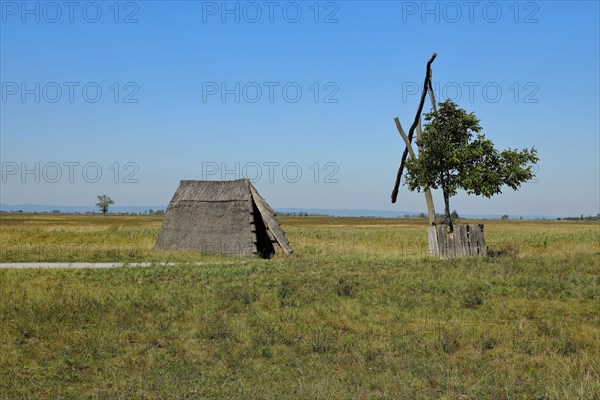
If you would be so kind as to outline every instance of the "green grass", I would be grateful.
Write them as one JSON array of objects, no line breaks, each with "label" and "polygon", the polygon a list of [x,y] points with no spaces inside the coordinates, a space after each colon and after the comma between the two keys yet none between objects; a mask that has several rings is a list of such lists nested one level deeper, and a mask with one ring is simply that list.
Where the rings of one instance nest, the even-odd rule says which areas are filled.
[{"label": "green grass", "polygon": [[[598,223],[486,221],[486,240],[506,252],[504,257],[439,261],[426,256],[426,236],[422,221],[332,218],[281,218],[295,253],[270,260],[246,259],[223,265],[129,268],[102,270],[0,270],[0,398],[13,399],[153,399],[190,398],[279,399],[283,398],[364,399],[600,399],[600,232]],[[147,217],[15,216],[9,222],[0,216],[1,261],[30,261],[17,245],[49,244],[81,247],[80,257],[96,253],[96,260],[122,261],[122,254],[89,252],[83,244],[97,243],[103,250],[126,243],[139,251],[129,259],[158,261],[162,255],[152,248],[161,219]],[[64,255],[41,251],[36,257],[44,261],[64,261]],[[171,255],[191,262],[190,255]]]}]

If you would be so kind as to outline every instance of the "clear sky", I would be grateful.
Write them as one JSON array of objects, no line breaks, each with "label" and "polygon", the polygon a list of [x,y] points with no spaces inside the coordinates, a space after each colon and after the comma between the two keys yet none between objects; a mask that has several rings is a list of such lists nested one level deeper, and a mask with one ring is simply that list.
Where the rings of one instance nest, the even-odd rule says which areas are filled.
[{"label": "clear sky", "polygon": [[484,133],[501,149],[536,146],[540,159],[537,180],[489,199],[458,194],[450,206],[463,214],[540,214],[561,216],[600,213],[599,2],[395,2],[391,1],[281,2],[140,1],[136,2],[1,2],[0,46],[2,183],[0,201],[6,204],[94,205],[96,194],[107,193],[120,205],[167,205],[180,180],[249,177],[273,207],[373,209],[425,211],[423,195],[401,188],[397,205],[389,201],[403,146],[392,119],[397,116],[407,129],[414,117],[426,62],[434,51],[439,54],[432,67],[438,101],[449,97],[480,118]]}]

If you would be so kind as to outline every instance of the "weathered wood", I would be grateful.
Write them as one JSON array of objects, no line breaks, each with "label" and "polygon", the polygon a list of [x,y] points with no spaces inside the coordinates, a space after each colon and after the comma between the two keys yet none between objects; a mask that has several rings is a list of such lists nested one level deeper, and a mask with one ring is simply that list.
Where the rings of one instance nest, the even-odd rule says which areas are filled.
[{"label": "weathered wood", "polygon": [[[435,229],[435,233],[437,238],[439,242],[439,253],[438,257],[443,258],[447,258],[449,252],[448,251],[447,230],[448,229]],[[445,226],[443,226],[439,228],[443,228]]]},{"label": "weathered wood", "polygon": [[478,246],[477,245],[478,237],[476,233],[472,231],[471,226],[469,226],[469,246],[472,248],[477,249]]},{"label": "weathered wood", "polygon": [[[428,211],[429,226],[435,225],[435,211],[433,198],[430,190],[428,186],[424,191],[424,194]],[[419,154],[420,154],[422,150],[422,146],[419,144],[422,138],[422,134],[421,121],[420,118],[418,123],[416,133],[417,131],[417,143]],[[433,93],[431,93],[432,99],[433,97]]]},{"label": "weathered wood", "polygon": [[168,250],[184,250],[224,254],[233,256],[270,255],[271,251],[289,253],[291,249],[287,240],[272,211],[248,180],[238,180],[234,181],[182,181],[168,207],[156,243],[156,248]]},{"label": "weathered wood", "polygon": [[451,243],[452,247],[451,254],[454,257],[463,257],[460,246],[461,238],[460,229],[455,229],[455,231],[451,233],[452,237]]},{"label": "weathered wood", "polygon": [[435,257],[439,257],[439,250],[435,227],[430,226],[427,231],[428,231],[429,251],[430,255],[434,256]]},{"label": "weathered wood", "polygon": [[[426,188],[424,191],[425,198],[428,211],[429,226],[435,225],[435,212],[433,200],[431,192],[429,188]],[[416,158],[412,145],[408,137],[404,131],[402,127],[398,117],[395,117],[394,120],[398,131],[405,143],[407,149],[411,158]],[[419,122],[417,128],[417,139],[420,140],[422,135],[421,123],[419,118]],[[421,151],[421,147],[419,145],[419,151]]]},{"label": "weathered wood", "polygon": [[292,250],[286,237],[279,223],[275,218],[275,213],[258,192],[251,184],[250,186],[252,197],[268,229],[267,232],[271,242],[276,241],[285,254],[291,254]]},{"label": "weathered wood", "polygon": [[444,232],[445,236],[445,249],[446,247],[445,253],[448,258],[453,257],[454,257],[455,253],[454,248],[454,233],[449,231],[446,228],[442,230]]},{"label": "weathered wood", "polygon": [[406,148],[411,158],[416,158],[416,156],[413,149],[410,141],[408,137],[404,131],[402,127],[398,117],[395,117],[394,120],[395,123],[398,131],[401,136],[405,142]]},{"label": "weathered wood", "polygon": [[468,229],[467,225],[459,225],[460,229],[459,230],[459,237],[457,242],[460,253],[461,254],[456,254],[460,257],[469,256],[470,252],[469,251],[470,246],[468,244]]},{"label": "weathered wood", "polygon": [[432,71],[430,71],[429,88],[430,99],[432,103],[432,106],[434,113],[437,113],[437,104],[435,99],[434,94],[432,83]]},{"label": "weathered wood", "polygon": [[[410,142],[414,136],[414,132],[419,121],[421,115],[428,89],[431,76],[431,64],[435,59],[438,53],[434,53],[430,59],[427,64],[426,69],[426,74],[422,91],[420,101],[414,121],[409,130],[408,137]],[[396,203],[401,178],[406,160],[409,151],[407,146],[404,151],[401,159],[401,163],[397,173],[397,175],[393,191],[391,197],[392,203]]]},{"label": "weathered wood", "polygon": [[487,257],[487,249],[484,238],[484,228],[483,224],[469,224],[467,225],[456,225],[453,232],[448,232],[447,225],[433,226],[429,226],[428,231],[429,251],[432,256],[445,259],[456,257],[469,257],[476,256]]},{"label": "weathered wood", "polygon": [[479,229],[475,229],[476,232],[478,249],[477,250],[479,255],[485,257],[487,256],[487,246],[485,245],[484,234],[484,225],[482,224],[476,224]]}]

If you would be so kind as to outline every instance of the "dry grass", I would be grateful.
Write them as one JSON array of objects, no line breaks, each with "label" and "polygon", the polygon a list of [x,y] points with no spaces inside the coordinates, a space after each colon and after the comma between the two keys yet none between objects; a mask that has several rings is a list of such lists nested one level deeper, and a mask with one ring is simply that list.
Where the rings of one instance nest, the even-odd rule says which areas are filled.
[{"label": "dry grass", "polygon": [[119,216],[109,215],[105,217],[98,215],[38,215],[0,214],[0,262],[172,262],[199,261],[218,261],[224,258],[220,256],[200,255],[194,253],[161,251],[154,248],[162,219],[160,216]]},{"label": "dry grass", "polygon": [[[93,399],[277,398],[520,399],[598,399],[600,391],[600,224],[550,221],[486,221],[486,240],[507,255],[489,259],[431,260],[421,248],[426,242],[423,221],[335,218],[281,218],[295,253],[270,260],[248,259],[225,265],[130,268],[107,270],[0,270],[0,399],[88,398]],[[65,253],[39,252],[35,257],[18,250],[19,246],[48,245],[79,248],[76,258],[92,257],[96,260],[123,261],[123,255],[114,248],[128,246],[136,251],[126,256],[131,260],[157,260],[166,255],[152,249],[161,218],[151,217],[49,216],[0,215],[1,261],[27,261],[36,257],[45,261],[64,261]],[[169,256],[191,261],[190,254]]]}]

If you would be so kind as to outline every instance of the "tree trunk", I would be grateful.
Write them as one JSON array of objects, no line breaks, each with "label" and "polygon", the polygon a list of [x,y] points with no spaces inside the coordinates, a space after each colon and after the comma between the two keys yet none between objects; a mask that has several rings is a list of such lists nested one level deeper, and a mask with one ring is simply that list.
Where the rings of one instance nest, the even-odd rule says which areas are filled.
[{"label": "tree trunk", "polygon": [[445,207],[445,217],[446,223],[448,226],[450,232],[454,231],[453,223],[452,222],[449,204],[449,197],[444,187],[443,189],[443,195]]}]

